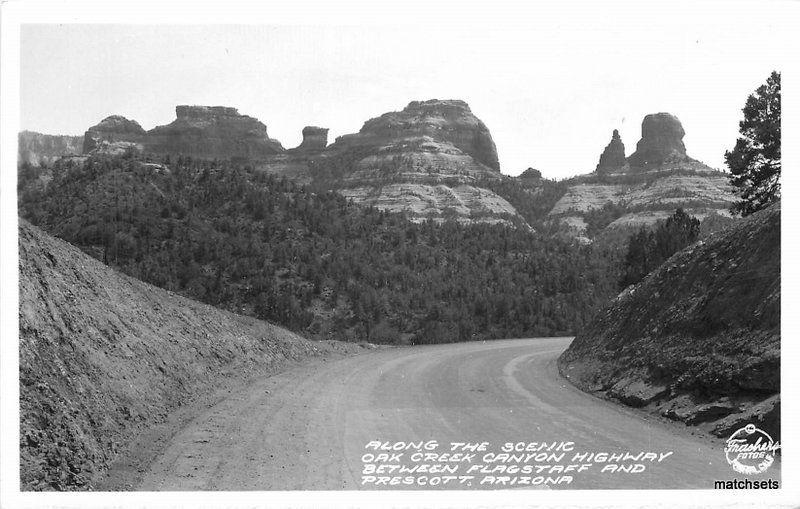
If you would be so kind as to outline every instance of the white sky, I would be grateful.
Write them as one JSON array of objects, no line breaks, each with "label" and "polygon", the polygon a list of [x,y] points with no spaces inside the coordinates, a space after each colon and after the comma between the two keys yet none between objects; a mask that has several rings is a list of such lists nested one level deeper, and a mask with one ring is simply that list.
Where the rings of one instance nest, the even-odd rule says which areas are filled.
[{"label": "white sky", "polygon": [[173,121],[176,104],[227,105],[266,123],[269,135],[288,148],[298,145],[305,124],[330,127],[329,139],[359,130],[363,122],[384,112],[401,109],[411,100],[458,98],[469,102],[473,112],[487,124],[497,145],[502,171],[513,176],[530,166],[541,169],[546,177],[561,178],[592,171],[614,128],[619,128],[629,156],[635,148],[644,114],[668,110],[683,122],[688,153],[712,166],[723,168],[723,152],[734,145],[744,100],[775,69],[782,69],[781,43],[789,30],[771,8],[780,2],[754,4],[722,3],[683,4],[680,10],[663,3],[642,10],[631,4],[557,3],[516,16],[511,13],[480,22],[420,16],[420,24],[405,15],[398,26],[140,25],[24,25],[21,34],[21,128],[54,134],[79,134],[111,113],[137,120],[146,129]]}]

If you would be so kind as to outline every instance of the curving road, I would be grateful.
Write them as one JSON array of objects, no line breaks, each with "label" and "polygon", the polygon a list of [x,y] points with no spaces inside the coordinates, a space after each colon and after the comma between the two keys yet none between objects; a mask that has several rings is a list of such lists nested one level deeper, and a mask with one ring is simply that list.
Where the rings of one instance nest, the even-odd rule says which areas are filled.
[{"label": "curving road", "polygon": [[[499,453],[502,443],[573,441],[574,448],[566,457],[581,452],[673,452],[661,462],[647,461],[643,473],[599,473],[602,464],[596,463],[590,470],[574,474],[572,483],[546,486],[552,488],[713,488],[713,479],[731,479],[734,473],[725,461],[722,440],[691,434],[688,429],[594,397],[577,390],[559,376],[554,362],[572,338],[544,338],[387,349],[326,362],[318,361],[260,381],[208,409],[175,435],[145,474],[138,490],[299,490],[376,489],[374,483],[362,485],[362,455],[369,452],[364,445],[373,440],[395,442],[437,440],[443,453],[451,442],[489,442],[489,452]],[[488,475],[476,472],[472,486],[449,483],[445,488],[508,488],[513,486],[498,484],[479,484]],[[480,451],[470,463],[460,463],[460,475],[472,464],[484,464]],[[398,489],[429,488],[414,484],[393,486]],[[404,460],[384,462],[388,464],[406,463],[411,451],[404,452]],[[777,463],[768,474],[778,479],[780,467]],[[518,473],[517,477],[537,477]]]}]

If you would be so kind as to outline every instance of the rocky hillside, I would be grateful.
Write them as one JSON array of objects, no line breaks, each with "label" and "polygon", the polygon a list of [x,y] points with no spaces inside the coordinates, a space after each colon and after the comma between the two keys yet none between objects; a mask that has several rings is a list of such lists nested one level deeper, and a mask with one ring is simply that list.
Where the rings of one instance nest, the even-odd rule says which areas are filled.
[{"label": "rocky hillside", "polygon": [[705,429],[719,436],[726,436],[745,423],[754,422],[774,436],[780,436],[780,205],[775,205],[701,241],[676,254],[639,284],[628,288],[593,318],[559,359],[559,369],[564,376],[583,390]]},{"label": "rocky hillside", "polygon": [[129,445],[136,436],[166,419],[170,412],[211,391],[235,385],[252,376],[268,374],[292,361],[345,348],[334,342],[310,342],[280,328],[258,320],[229,313],[170,293],[116,272],[72,246],[21,220],[19,229],[20,281],[19,337],[20,357],[21,481],[23,490],[88,489],[114,458]]},{"label": "rocky hillside", "polygon": [[64,156],[74,155],[82,153],[83,149],[82,142],[82,137],[78,136],[56,135],[48,135],[30,131],[23,131],[18,134],[18,158],[19,164],[26,163],[35,166],[47,165]]},{"label": "rocky hillside", "polygon": [[607,228],[636,228],[652,224],[669,216],[679,207],[701,220],[712,215],[730,217],[729,208],[735,200],[726,174],[712,169],[687,155],[683,140],[685,132],[679,120],[668,112],[646,115],[642,124],[642,136],[634,153],[625,159],[625,149],[617,129],[613,132],[611,141],[601,155],[595,172],[572,179],[566,192],[553,208],[549,215],[570,225],[578,235],[586,234],[587,216],[607,205],[612,205],[617,212]]},{"label": "rocky hillside", "polygon": [[96,125],[89,128],[85,133],[83,147],[85,153],[91,153],[100,150],[109,145],[121,143],[135,145],[140,151],[145,140],[146,132],[138,122],[131,120],[119,115],[112,115],[104,119]]},{"label": "rocky hillside", "polygon": [[450,217],[465,221],[496,222],[518,214],[509,202],[478,182],[485,180],[499,180],[507,178],[500,174],[497,152],[488,129],[472,112],[465,102],[457,100],[412,101],[403,111],[386,113],[366,122],[358,133],[339,137],[312,166],[315,179],[324,181],[343,195],[357,202],[375,206],[384,210],[405,212],[415,219]]}]

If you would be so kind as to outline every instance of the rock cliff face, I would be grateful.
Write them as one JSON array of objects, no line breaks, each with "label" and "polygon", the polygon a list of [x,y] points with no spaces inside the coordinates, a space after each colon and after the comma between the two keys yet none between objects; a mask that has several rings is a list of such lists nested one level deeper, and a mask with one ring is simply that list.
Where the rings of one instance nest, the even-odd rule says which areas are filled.
[{"label": "rock cliff face", "polygon": [[642,138],[637,145],[637,151],[625,160],[624,147],[616,129],[610,143],[603,153],[595,172],[574,178],[566,192],[549,213],[551,217],[559,219],[570,225],[581,236],[586,229],[586,217],[611,203],[619,213],[606,228],[637,228],[650,225],[671,215],[679,207],[702,220],[711,215],[730,217],[729,208],[736,200],[726,174],[715,170],[688,156],[683,142],[684,130],[679,120],[668,112],[646,115],[642,125]]},{"label": "rock cliff face", "polygon": [[284,152],[283,147],[275,140],[268,138],[266,126],[255,118],[239,114],[236,108],[180,105],[176,107],[176,120],[166,126],[159,126],[149,131],[144,131],[138,123],[120,116],[108,117],[85,133],[84,152],[88,153],[121,143],[135,144],[145,151],[157,154],[186,155],[199,158],[216,158],[221,159],[238,158],[258,160]]},{"label": "rock cliff face", "polygon": [[642,138],[637,144],[637,149],[628,159],[631,168],[643,171],[661,166],[666,163],[678,163],[687,160],[686,149],[682,140],[685,134],[682,124],[674,115],[664,112],[646,115],[642,123]]},{"label": "rock cliff face", "polygon": [[18,136],[18,164],[26,163],[36,166],[47,165],[64,156],[77,155],[82,153],[83,149],[83,137],[79,136],[53,135],[48,135],[30,131],[21,131]]},{"label": "rock cliff face", "polygon": [[454,219],[469,222],[482,222],[493,223],[504,222],[504,216],[514,216],[518,213],[510,203],[490,190],[468,185],[455,185],[411,183],[394,183],[382,186],[378,189],[371,187],[360,187],[340,189],[340,194],[357,202],[365,203],[383,210],[394,212],[404,212],[414,219],[431,218],[435,220]]},{"label": "rock cliff face", "polygon": [[477,163],[499,172],[499,163],[495,145],[486,126],[478,118],[473,115],[467,103],[459,100],[434,100],[414,101],[401,111],[387,113],[366,122],[358,134],[342,136],[336,140],[336,144],[349,146],[360,145],[373,145],[380,146],[388,143],[401,151],[405,148],[404,143],[410,143],[417,149],[433,151],[440,145],[445,152],[460,152],[470,157]]},{"label": "rock cliff face", "polygon": [[292,150],[304,152],[311,152],[324,150],[327,146],[328,129],[315,126],[306,126],[302,131],[303,139],[302,143]]},{"label": "rock cliff face", "polygon": [[389,210],[408,212],[413,219],[441,218],[450,217],[465,221],[507,221],[508,216],[518,216],[513,206],[480,184],[481,180],[509,178],[500,174],[497,151],[488,129],[472,112],[465,102],[458,100],[412,101],[403,111],[386,113],[365,123],[359,132],[339,137],[331,146],[327,142],[328,129],[310,125],[303,129],[303,142],[297,147],[286,151],[278,141],[268,138],[266,125],[254,118],[239,114],[234,107],[176,106],[176,121],[144,132],[139,124],[120,116],[111,116],[89,129],[85,136],[84,153],[119,153],[133,149],[155,154],[184,155],[206,159],[239,159],[248,161],[261,171],[285,177],[323,189],[334,189],[356,201]]},{"label": "rock cliff face", "polygon": [[564,376],[583,390],[691,424],[696,424],[719,436],[727,436],[746,423],[752,422],[776,437],[780,434],[780,205],[775,205],[701,241],[676,254],[640,283],[626,290],[593,318],[559,359],[559,369]]},{"label": "rock cliff face", "polygon": [[145,130],[135,121],[131,120],[119,115],[112,115],[104,119],[96,125],[89,128],[86,132],[84,138],[83,149],[84,153],[90,153],[99,149],[105,144],[110,144],[123,142],[128,143],[140,144],[145,140],[146,134]]},{"label": "rock cliff face", "polygon": [[595,171],[598,173],[611,173],[622,170],[626,163],[624,144],[622,142],[618,130],[614,129],[612,139],[601,155],[600,159]]},{"label": "rock cliff face", "polygon": [[496,149],[486,126],[472,112],[465,102],[457,100],[412,101],[403,111],[387,113],[366,122],[358,133],[338,137],[312,165],[311,172],[315,179],[323,182],[355,201],[388,210],[406,212],[414,219],[453,217],[465,221],[495,222],[516,214],[514,207],[493,192],[481,187],[480,181],[486,179],[502,179]]},{"label": "rock cliff face", "polygon": [[157,153],[186,154],[201,158],[242,158],[258,160],[284,151],[280,143],[268,137],[266,126],[255,118],[239,114],[234,107],[184,106],[176,106],[176,120],[167,125],[156,127],[148,132],[145,146],[146,150]]}]

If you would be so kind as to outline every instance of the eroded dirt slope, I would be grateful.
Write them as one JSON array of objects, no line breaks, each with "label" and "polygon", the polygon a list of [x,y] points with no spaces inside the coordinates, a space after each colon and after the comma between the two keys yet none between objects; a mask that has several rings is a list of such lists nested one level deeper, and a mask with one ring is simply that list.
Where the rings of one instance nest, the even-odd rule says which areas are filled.
[{"label": "eroded dirt slope", "polygon": [[358,346],[329,342],[310,342],[285,330],[262,321],[230,313],[175,295],[116,272],[70,245],[49,235],[20,219],[19,235],[20,273],[19,345],[20,355],[21,484],[27,490],[87,488],[138,435],[165,421],[171,412],[221,388],[235,386],[251,378],[271,374],[296,361],[319,355],[330,356],[359,350]]}]

